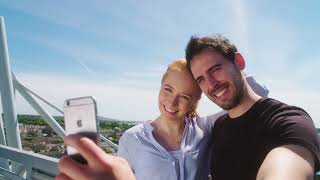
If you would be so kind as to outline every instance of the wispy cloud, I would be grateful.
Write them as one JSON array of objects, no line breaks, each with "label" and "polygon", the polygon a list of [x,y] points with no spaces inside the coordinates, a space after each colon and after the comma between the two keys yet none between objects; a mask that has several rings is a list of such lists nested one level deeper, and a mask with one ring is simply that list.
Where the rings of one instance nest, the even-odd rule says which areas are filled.
[{"label": "wispy cloud", "polygon": [[[230,0],[232,1],[227,1],[232,10],[228,11],[233,15],[229,16],[231,18],[229,22],[230,26],[231,33],[235,36],[233,40],[236,44],[240,43],[241,41],[241,45],[239,48],[244,55],[248,55],[249,53],[249,34],[248,30],[249,24],[249,19],[247,14],[248,10],[246,3],[246,1],[242,0]],[[233,30],[236,29],[236,31]]]},{"label": "wispy cloud", "polygon": [[38,36],[34,36],[36,37],[29,38],[29,40],[49,47],[59,51],[60,52],[64,55],[76,59],[81,59],[82,61],[89,62],[100,63],[98,64],[117,62],[121,61],[121,55],[116,56],[114,53],[108,52],[108,50],[104,49],[102,49],[91,44],[82,44],[82,42],[65,39],[62,39],[58,37]]},{"label": "wispy cloud", "polygon": [[[62,108],[64,100],[70,98],[90,95],[96,98],[99,106],[98,109],[100,115],[117,119],[141,121],[153,118],[157,115],[157,89],[150,89],[133,87],[129,85],[125,86],[108,85],[89,81],[85,81],[82,79],[76,79],[72,77],[43,74],[41,76],[38,74],[23,74],[19,79],[23,84],[37,93],[55,105]],[[18,97],[17,104],[18,112],[23,113],[31,112],[29,107],[22,99]]]}]

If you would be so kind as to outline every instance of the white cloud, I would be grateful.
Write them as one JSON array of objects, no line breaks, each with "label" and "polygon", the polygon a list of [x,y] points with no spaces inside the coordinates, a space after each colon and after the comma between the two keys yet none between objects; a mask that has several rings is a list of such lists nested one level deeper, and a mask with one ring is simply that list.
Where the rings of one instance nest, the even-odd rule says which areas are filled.
[{"label": "white cloud", "polygon": [[[95,82],[91,82],[83,80],[71,78],[64,76],[40,74],[20,74],[20,82],[39,95],[58,107],[62,108],[64,100],[70,98],[90,95],[96,97],[98,104],[98,110],[100,115],[117,119],[141,121],[155,118],[157,114],[157,89],[148,89],[133,87],[128,82],[127,86],[118,86],[102,84]],[[35,112],[26,107],[26,103],[17,96],[17,108],[18,112],[22,113]]]}]

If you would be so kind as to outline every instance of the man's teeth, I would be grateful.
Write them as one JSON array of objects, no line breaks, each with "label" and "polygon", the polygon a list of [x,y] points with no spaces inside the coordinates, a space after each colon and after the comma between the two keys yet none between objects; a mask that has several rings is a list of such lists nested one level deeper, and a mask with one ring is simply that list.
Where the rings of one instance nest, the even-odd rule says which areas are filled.
[{"label": "man's teeth", "polygon": [[215,95],[217,97],[219,97],[223,95],[226,90],[225,88],[223,89],[222,90],[217,92]]}]

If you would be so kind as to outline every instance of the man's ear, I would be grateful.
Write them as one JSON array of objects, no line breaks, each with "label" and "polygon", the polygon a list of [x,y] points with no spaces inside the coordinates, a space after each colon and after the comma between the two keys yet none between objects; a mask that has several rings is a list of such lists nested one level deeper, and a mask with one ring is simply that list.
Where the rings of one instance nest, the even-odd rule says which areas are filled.
[{"label": "man's ear", "polygon": [[235,55],[235,61],[238,66],[240,70],[244,70],[245,66],[245,61],[242,55],[240,54],[242,53],[236,52]]}]

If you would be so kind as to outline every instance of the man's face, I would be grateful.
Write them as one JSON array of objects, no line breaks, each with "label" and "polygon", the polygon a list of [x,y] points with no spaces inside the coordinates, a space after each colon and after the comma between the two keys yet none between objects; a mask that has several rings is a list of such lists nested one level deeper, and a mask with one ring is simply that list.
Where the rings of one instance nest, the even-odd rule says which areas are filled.
[{"label": "man's face", "polygon": [[191,63],[191,70],[194,77],[199,85],[201,89],[206,95],[209,99],[222,108],[226,110],[230,110],[239,104],[243,96],[244,86],[244,82],[241,73],[239,69],[236,65],[232,63],[222,55],[218,53],[211,50],[205,50],[192,58]]}]

